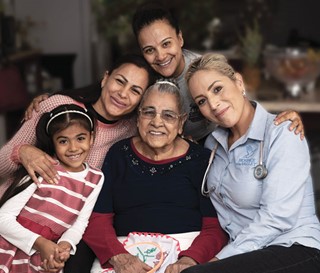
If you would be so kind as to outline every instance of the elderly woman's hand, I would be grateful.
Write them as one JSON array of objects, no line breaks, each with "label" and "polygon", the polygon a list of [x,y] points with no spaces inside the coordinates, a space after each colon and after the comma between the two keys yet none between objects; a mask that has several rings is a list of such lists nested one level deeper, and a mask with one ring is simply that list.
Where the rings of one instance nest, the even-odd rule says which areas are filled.
[{"label": "elderly woman's hand", "polygon": [[191,258],[189,257],[182,257],[176,262],[172,264],[171,264],[166,268],[165,273],[179,273],[183,270],[187,268],[197,264],[198,263]]},{"label": "elderly woman's hand", "polygon": [[116,273],[145,273],[151,270],[153,268],[148,265],[142,262],[139,258],[128,253],[123,253],[125,254],[119,254],[113,257],[109,260],[109,263],[113,266]]},{"label": "elderly woman's hand", "polygon": [[301,116],[300,117],[299,113],[293,110],[289,110],[279,113],[275,119],[275,124],[277,125],[283,122],[288,120],[292,121],[291,126],[290,124],[289,130],[292,131],[294,130],[295,134],[299,134],[300,132],[300,139],[303,140],[305,135],[304,127]]},{"label": "elderly woman's hand", "polygon": [[45,153],[41,150],[31,145],[25,144],[20,147],[19,152],[19,156],[21,164],[23,165],[34,182],[38,184],[39,182],[38,178],[37,178],[36,174],[40,175],[46,181],[50,183],[58,183],[59,177],[55,168],[54,169],[54,164],[58,164],[52,157]]}]

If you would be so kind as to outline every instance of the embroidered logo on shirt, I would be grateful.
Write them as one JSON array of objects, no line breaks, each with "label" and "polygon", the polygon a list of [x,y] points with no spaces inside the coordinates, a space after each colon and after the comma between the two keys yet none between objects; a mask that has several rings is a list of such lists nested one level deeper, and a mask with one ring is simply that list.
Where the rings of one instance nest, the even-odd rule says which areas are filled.
[{"label": "embroidered logo on shirt", "polygon": [[246,147],[245,145],[246,150],[246,154],[238,159],[236,163],[236,165],[251,166],[252,166],[256,165],[255,158],[252,158],[254,155],[257,149],[258,148],[251,145],[247,145]]}]

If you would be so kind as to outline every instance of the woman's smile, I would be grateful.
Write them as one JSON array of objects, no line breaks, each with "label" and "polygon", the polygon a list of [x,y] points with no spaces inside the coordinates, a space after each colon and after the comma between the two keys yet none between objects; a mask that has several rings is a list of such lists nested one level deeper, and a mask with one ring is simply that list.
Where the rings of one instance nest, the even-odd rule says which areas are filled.
[{"label": "woman's smile", "polygon": [[165,133],[160,131],[158,131],[150,130],[149,133],[150,135],[159,136],[165,135]]},{"label": "woman's smile", "polygon": [[228,107],[226,107],[215,114],[215,116],[219,119],[220,119],[226,114],[229,109],[229,105]]},{"label": "woman's smile", "polygon": [[161,67],[165,67],[169,65],[170,65],[171,62],[173,58],[172,56],[170,59],[164,62],[157,62],[154,64],[161,66]]},{"label": "woman's smile", "polygon": [[76,154],[68,155],[65,156],[68,157],[70,160],[75,161],[79,159],[80,158],[81,158],[82,153],[78,154],[80,153]]},{"label": "woman's smile", "polygon": [[122,101],[124,100],[120,99],[119,99],[114,96],[110,96],[111,102],[117,107],[122,108],[126,108],[127,106],[127,104]]}]

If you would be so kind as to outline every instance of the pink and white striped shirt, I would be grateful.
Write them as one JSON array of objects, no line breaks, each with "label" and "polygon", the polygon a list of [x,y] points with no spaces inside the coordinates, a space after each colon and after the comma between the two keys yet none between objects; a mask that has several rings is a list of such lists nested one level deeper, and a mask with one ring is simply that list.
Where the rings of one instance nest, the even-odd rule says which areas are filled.
[{"label": "pink and white striped shirt", "polygon": [[26,189],[6,202],[0,209],[0,273],[2,268],[5,272],[40,272],[41,259],[40,254],[33,247],[34,243],[39,235],[55,242],[66,241],[70,243],[72,247],[71,255],[76,251],[76,245],[80,240],[88,223],[88,220],[100,191],[103,183],[104,178],[103,174],[100,170],[90,167],[86,163],[86,169],[81,172],[73,173],[65,171],[61,166],[56,166],[60,177],[59,184],[50,184],[43,180],[38,188],[35,184],[32,184]]}]

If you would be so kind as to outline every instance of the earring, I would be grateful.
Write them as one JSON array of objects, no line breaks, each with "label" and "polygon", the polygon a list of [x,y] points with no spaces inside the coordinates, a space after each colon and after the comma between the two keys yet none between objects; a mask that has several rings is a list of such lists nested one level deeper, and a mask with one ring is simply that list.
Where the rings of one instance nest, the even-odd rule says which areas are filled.
[{"label": "earring", "polygon": [[246,91],[244,89],[242,92],[243,97],[246,97]]}]

